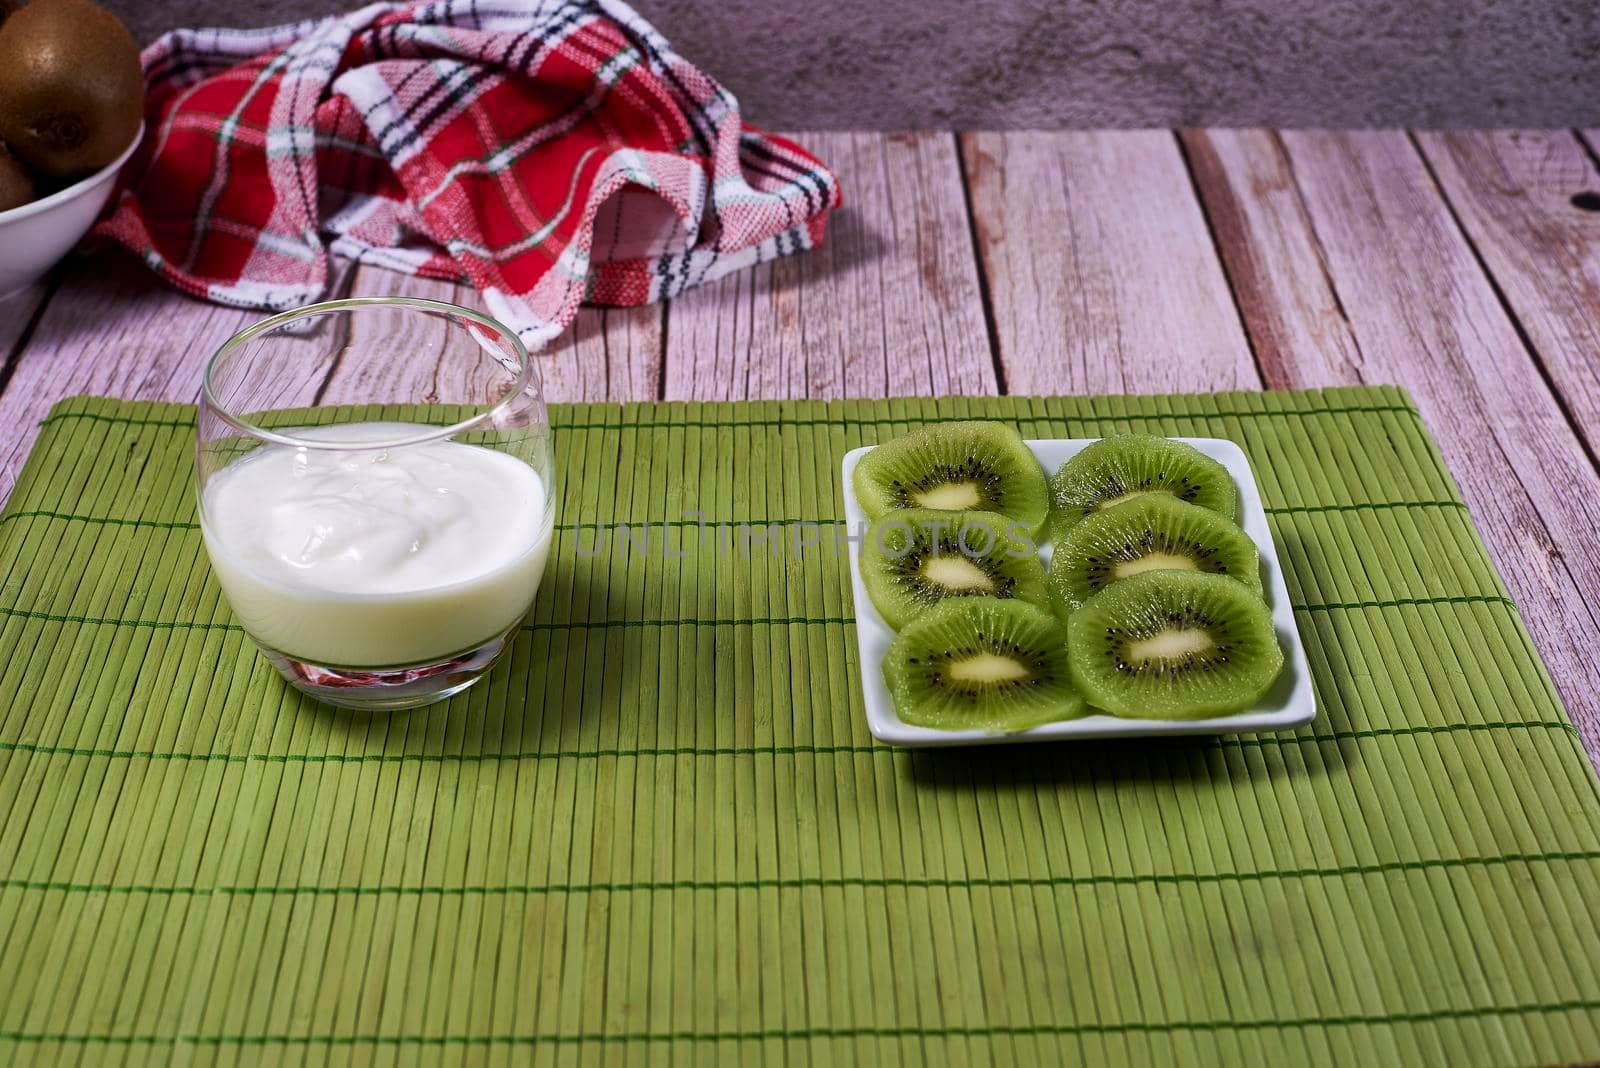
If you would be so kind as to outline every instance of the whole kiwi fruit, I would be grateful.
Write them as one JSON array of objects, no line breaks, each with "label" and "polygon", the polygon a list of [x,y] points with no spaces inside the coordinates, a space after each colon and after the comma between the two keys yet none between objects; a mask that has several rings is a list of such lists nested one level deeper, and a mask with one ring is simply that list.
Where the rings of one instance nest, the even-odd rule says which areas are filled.
[{"label": "whole kiwi fruit", "polygon": [[0,213],[30,202],[38,197],[38,189],[31,175],[21,163],[0,144]]},{"label": "whole kiwi fruit", "polygon": [[38,174],[57,179],[74,179],[107,166],[128,146],[138,130],[143,111],[144,83],[137,44],[121,20],[90,0],[33,0],[0,23],[0,135],[12,152]]}]

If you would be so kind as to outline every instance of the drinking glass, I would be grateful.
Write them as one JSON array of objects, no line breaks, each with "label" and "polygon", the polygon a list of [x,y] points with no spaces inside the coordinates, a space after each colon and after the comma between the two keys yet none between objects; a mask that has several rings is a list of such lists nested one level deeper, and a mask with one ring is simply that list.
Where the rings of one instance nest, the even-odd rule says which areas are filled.
[{"label": "drinking glass", "polygon": [[403,709],[442,700],[480,679],[503,653],[532,605],[549,550],[556,493],[548,419],[537,371],[517,335],[488,316],[446,303],[411,298],[358,298],[315,304],[273,316],[233,336],[208,363],[197,416],[196,479],[202,531],[214,573],[243,628],[292,686],[329,704],[366,709]]}]

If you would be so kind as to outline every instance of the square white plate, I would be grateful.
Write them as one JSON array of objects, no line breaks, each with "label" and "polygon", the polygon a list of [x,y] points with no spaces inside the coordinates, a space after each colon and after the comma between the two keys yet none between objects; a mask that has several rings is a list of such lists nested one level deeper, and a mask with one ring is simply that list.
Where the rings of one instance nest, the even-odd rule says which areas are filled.
[{"label": "square white plate", "polygon": [[[1299,636],[1283,574],[1252,469],[1243,451],[1232,441],[1212,438],[1178,438],[1225,465],[1239,489],[1241,526],[1258,546],[1263,570],[1264,591],[1285,656],[1285,669],[1273,688],[1258,706],[1233,716],[1181,721],[1124,718],[1098,714],[1041,725],[1024,731],[1000,732],[981,730],[947,731],[906,724],[896,715],[880,666],[894,634],[875,609],[861,579],[859,539],[852,539],[848,544],[866,712],[870,731],[877,739],[896,745],[920,747],[1008,743],[1082,738],[1179,735],[1269,731],[1298,727],[1315,719],[1316,705],[1304,647]],[[1095,439],[1053,439],[1026,441],[1048,475]],[[863,532],[868,521],[853,492],[853,471],[870,446],[847,452],[842,465],[846,517],[851,534]],[[1050,548],[1047,542],[1041,549],[1041,557],[1048,565]]]}]

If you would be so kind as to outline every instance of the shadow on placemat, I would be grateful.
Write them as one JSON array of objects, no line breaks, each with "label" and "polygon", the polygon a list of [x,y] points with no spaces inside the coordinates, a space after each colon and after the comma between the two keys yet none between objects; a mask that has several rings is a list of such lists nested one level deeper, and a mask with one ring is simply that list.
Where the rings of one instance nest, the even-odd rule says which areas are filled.
[{"label": "shadow on placemat", "polygon": [[[1225,767],[1229,751],[1278,746],[1272,735],[1205,736],[1129,739],[1090,739],[1064,742],[919,749],[911,752],[910,773],[919,784],[939,789],[963,789],[977,776],[997,786],[1017,787],[1090,783],[1145,782],[1156,779],[1175,784],[1219,783],[1227,777]],[[1339,775],[1348,774],[1348,764],[1361,758],[1354,739],[1317,743],[1322,755],[1316,763],[1278,758],[1249,761],[1251,774],[1269,777]],[[1282,744],[1293,747],[1292,735]]]}]

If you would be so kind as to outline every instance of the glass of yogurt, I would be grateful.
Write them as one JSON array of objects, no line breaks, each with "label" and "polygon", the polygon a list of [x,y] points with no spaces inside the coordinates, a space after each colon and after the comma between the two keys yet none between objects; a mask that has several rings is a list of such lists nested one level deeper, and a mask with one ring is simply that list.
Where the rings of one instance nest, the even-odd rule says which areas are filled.
[{"label": "glass of yogurt", "polygon": [[207,366],[197,418],[196,471],[201,528],[213,570],[237,619],[291,685],[327,703],[353,708],[403,709],[442,700],[481,679],[512,642],[534,600],[550,549],[556,492],[548,418],[537,369],[516,334],[487,316],[446,303],[406,298],[362,298],[316,304],[274,316],[237,334],[220,348]]}]

